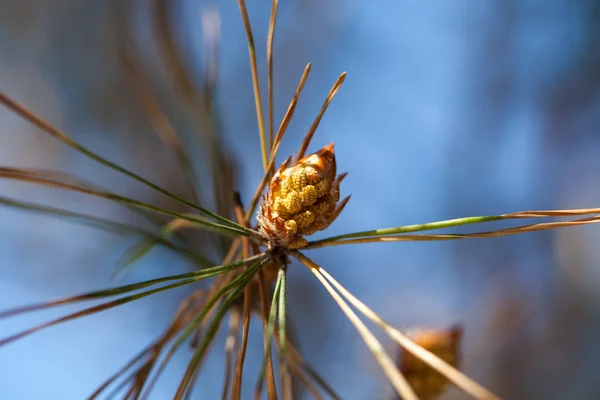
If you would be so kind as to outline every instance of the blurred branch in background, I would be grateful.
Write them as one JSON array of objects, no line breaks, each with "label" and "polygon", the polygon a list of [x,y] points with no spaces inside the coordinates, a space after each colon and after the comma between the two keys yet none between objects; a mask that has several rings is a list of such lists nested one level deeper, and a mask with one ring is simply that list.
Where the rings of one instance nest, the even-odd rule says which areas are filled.
[{"label": "blurred branch in background", "polygon": [[[280,155],[292,154],[317,113],[328,87],[341,69],[349,72],[343,91],[321,123],[314,148],[336,140],[339,165],[352,166],[346,188],[355,195],[330,234],[444,219],[462,215],[493,215],[520,209],[597,207],[600,190],[597,175],[600,157],[600,6],[598,1],[510,1],[457,7],[449,3],[400,1],[376,3],[310,1],[284,2],[280,6],[274,70],[275,122],[281,119],[306,63],[312,60],[312,71]],[[188,200],[216,211],[231,210],[227,193],[238,188],[247,202],[262,174],[244,35],[235,2],[219,4],[220,20],[207,1],[91,2],[68,0],[6,0],[0,3],[0,89],[99,153]],[[314,261],[331,264],[329,270],[395,326],[447,327],[459,321],[464,328],[460,356],[465,372],[507,398],[597,398],[600,325],[598,226],[522,236],[450,243],[395,243],[383,248],[378,244],[317,250]],[[151,344],[177,307],[182,293],[63,327],[4,350],[0,362],[0,386],[7,397],[82,398],[131,358],[143,342]],[[122,252],[137,244],[62,222],[0,208],[0,303],[3,308],[105,285]],[[298,343],[332,386],[362,399],[387,390],[346,322],[299,269],[289,268],[290,314],[301,332]],[[99,167],[61,147],[2,107],[0,111],[0,161],[3,166],[56,169],[88,177],[116,192],[184,213],[188,209]],[[106,203],[73,195],[1,182],[2,194],[96,215],[150,229],[146,220]],[[153,250],[150,258],[127,276],[150,278],[166,270],[190,268],[162,250]],[[204,371],[199,379],[209,395],[221,391],[223,359],[208,357],[218,367]],[[215,259],[211,235],[185,232],[179,238]],[[157,388],[157,398],[170,396],[184,366],[176,362]],[[269,1],[249,9],[255,31],[267,32]],[[247,363],[260,365],[262,349],[249,350]],[[330,324],[313,325],[316,309]],[[265,60],[266,48],[257,46],[258,60]],[[36,376],[37,385],[22,384],[29,376]],[[73,382],[66,394],[62,382]],[[446,398],[462,398],[454,390]],[[19,331],[19,324],[1,329]]]}]

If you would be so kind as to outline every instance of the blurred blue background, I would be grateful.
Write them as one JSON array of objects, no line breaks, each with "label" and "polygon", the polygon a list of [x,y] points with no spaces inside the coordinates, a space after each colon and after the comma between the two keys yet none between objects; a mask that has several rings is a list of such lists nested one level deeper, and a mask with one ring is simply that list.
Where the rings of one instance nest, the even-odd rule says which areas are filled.
[{"label": "blurred blue background", "polygon": [[[275,117],[280,121],[307,61],[314,66],[280,153],[281,158],[295,152],[336,77],[345,70],[349,76],[319,126],[311,151],[335,141],[339,171],[349,171],[341,192],[354,195],[343,214],[322,237],[340,233],[475,215],[488,215],[534,209],[598,207],[600,197],[600,1],[380,1],[376,2],[301,0],[281,3],[275,41]],[[386,243],[314,250],[311,255],[349,289],[395,326],[445,328],[459,321],[465,328],[462,370],[504,398],[589,399],[600,398],[600,249],[600,227],[590,226],[510,237],[447,243]],[[115,2],[19,0],[0,0],[0,89],[99,153],[178,193],[187,193],[177,164],[152,131],[118,61]],[[5,399],[83,399],[163,330],[187,289],[182,289],[52,328],[0,349],[0,389]],[[4,309],[127,282],[190,270],[185,262],[165,250],[156,249],[121,281],[110,280],[115,264],[134,241],[61,220],[0,207],[0,308]],[[305,268],[295,264],[290,268],[290,311],[304,355],[346,399],[389,399],[392,390],[351,324]],[[237,2],[219,2],[222,34],[220,71],[216,96],[225,144],[236,167],[236,185],[247,202],[262,174],[247,50]],[[120,193],[174,207],[150,191],[68,149],[7,110],[0,107],[0,165],[57,169],[83,176]],[[160,58],[151,31],[152,11],[139,2],[129,20],[150,85],[188,145],[200,176],[208,169],[188,99],[177,91]],[[129,213],[108,201],[2,180],[0,194],[137,223]],[[195,0],[172,1],[170,19],[187,66],[200,81],[205,61],[201,15],[208,3]],[[265,44],[271,2],[247,2],[256,40],[262,86],[266,96]],[[197,398],[216,398],[221,391],[223,364],[220,337],[196,388]],[[190,354],[181,350],[154,394],[155,399],[170,399]],[[63,309],[0,321],[0,337],[65,313]],[[257,370],[263,353],[259,329],[252,332],[247,365]],[[381,337],[388,351],[396,352],[393,342]],[[458,391],[450,390],[445,398],[464,398]],[[243,387],[251,390],[255,380],[248,378]]]}]

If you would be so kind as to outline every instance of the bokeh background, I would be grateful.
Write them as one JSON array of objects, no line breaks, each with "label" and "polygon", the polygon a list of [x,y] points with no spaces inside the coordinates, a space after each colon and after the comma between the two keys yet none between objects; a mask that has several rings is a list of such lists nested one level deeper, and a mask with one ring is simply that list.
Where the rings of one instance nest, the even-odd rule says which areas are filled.
[{"label": "bokeh background", "polygon": [[[307,61],[314,65],[280,154],[293,154],[339,72],[347,71],[348,77],[317,130],[312,150],[335,140],[339,170],[350,171],[342,190],[354,196],[343,214],[325,235],[474,215],[487,215],[532,209],[598,207],[600,196],[600,2],[591,0],[427,1],[341,1],[296,0],[281,2],[275,45],[275,117],[281,119]],[[465,326],[462,370],[506,399],[592,399],[600,397],[600,227],[591,226],[501,238],[445,243],[394,243],[314,250],[313,258],[389,321],[402,328]],[[133,36],[125,38],[115,26],[125,15],[115,10],[118,1],[32,0],[0,0],[0,89],[99,153],[178,193],[185,194],[185,183],[173,157],[153,132],[133,92],[117,55],[120,41],[134,41],[150,86],[184,139],[200,176],[207,173],[207,155],[189,98],[177,87],[160,57],[152,31],[153,9],[139,0],[125,22]],[[7,399],[82,399],[160,333],[188,289],[182,289],[46,330],[0,349],[0,397]],[[51,218],[0,207],[0,305],[2,309],[118,284],[190,270],[187,264],[166,250],[157,249],[118,282],[110,278],[116,263],[134,240]],[[391,389],[351,324],[305,268],[295,264],[290,268],[290,310],[303,353],[346,399],[391,399]],[[215,97],[227,152],[236,173],[235,184],[247,202],[262,173],[247,51],[237,1],[217,2],[222,30],[219,75]],[[94,163],[45,135],[6,109],[0,108],[0,161],[1,165],[55,169],[74,173],[129,196],[174,206],[145,188]],[[185,64],[200,85],[205,59],[201,14],[210,3],[196,0],[164,1]],[[118,206],[99,199],[2,180],[0,194],[135,223],[140,222]],[[221,390],[223,365],[220,337],[196,388],[197,398],[216,398]],[[270,1],[249,1],[248,6],[255,33],[263,90],[266,86],[265,44]],[[155,399],[170,399],[190,352],[181,350],[154,394]],[[1,337],[66,312],[54,310],[0,322]],[[252,335],[247,365],[260,365],[262,346],[258,329]],[[459,392],[450,389],[446,398],[464,398]],[[383,338],[387,350],[396,351],[392,341]],[[255,381],[248,378],[245,387],[251,389]]]}]

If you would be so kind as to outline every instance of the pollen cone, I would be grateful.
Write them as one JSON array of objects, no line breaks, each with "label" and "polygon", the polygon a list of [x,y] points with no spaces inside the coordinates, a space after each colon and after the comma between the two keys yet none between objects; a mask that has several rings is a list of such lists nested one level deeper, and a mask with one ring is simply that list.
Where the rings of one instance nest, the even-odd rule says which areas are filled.
[{"label": "pollen cone", "polygon": [[304,236],[308,236],[320,230],[327,228],[340,213],[335,211],[339,201],[339,185],[344,175],[336,176],[336,163],[333,142],[318,151],[299,160],[287,168],[287,161],[282,165],[272,179],[262,200],[258,213],[259,229],[273,245],[288,248],[300,248],[305,246],[307,242]]}]

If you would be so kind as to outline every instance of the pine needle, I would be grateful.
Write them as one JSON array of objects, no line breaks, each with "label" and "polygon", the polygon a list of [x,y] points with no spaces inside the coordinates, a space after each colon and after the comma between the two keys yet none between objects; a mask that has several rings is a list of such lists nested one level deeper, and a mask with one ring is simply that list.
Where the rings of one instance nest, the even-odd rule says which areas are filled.
[{"label": "pine needle", "polygon": [[[216,334],[222,320],[225,314],[233,302],[237,299],[256,273],[263,267],[264,260],[254,264],[245,271],[241,273],[235,281],[236,283],[231,286],[231,290],[223,301],[207,330],[197,350],[194,354],[190,362],[175,394],[174,399],[181,400],[189,388],[193,376]],[[203,316],[201,313],[196,319],[197,320]],[[192,331],[189,328],[184,333]],[[209,308],[205,306],[206,312]]]},{"label": "pine needle", "polygon": [[67,304],[71,304],[84,301],[89,301],[123,294],[159,284],[175,280],[189,280],[193,282],[200,280],[209,278],[241,267],[244,265],[258,261],[264,258],[265,254],[259,254],[248,259],[235,262],[228,264],[202,270],[148,280],[136,283],[103,290],[95,291],[73,296],[66,297],[51,301],[24,306],[19,307],[0,312],[0,319],[16,315],[55,307]]},{"label": "pine needle", "polygon": [[340,284],[328,273],[320,267],[317,267],[319,272],[323,276],[355,307],[369,319],[379,326],[400,345],[408,351],[435,369],[451,381],[458,387],[475,398],[480,399],[498,399],[498,397],[467,377],[458,370],[432,353],[424,349],[415,343],[399,331],[388,324],[379,316],[354,296]]},{"label": "pine needle", "polygon": [[267,56],[268,72],[267,76],[268,82],[268,88],[269,134],[269,151],[272,150],[274,142],[274,112],[273,89],[273,47],[275,28],[277,16],[278,0],[273,0],[269,25],[267,40]]},{"label": "pine needle", "polygon": [[176,89],[187,99],[194,99],[194,102],[198,102],[194,88],[194,80],[185,65],[185,61],[182,56],[182,51],[178,48],[177,41],[173,33],[172,24],[174,6],[175,2],[168,0],[154,0],[152,3],[152,31],[154,41],[157,45],[161,59],[164,63],[168,73],[167,75],[173,78]]},{"label": "pine needle", "polygon": [[117,379],[140,360],[145,357],[146,359],[134,372],[131,376],[125,379],[121,386],[133,379],[134,383],[130,389],[130,392],[136,399],[140,397],[145,384],[164,347],[175,335],[189,323],[195,314],[199,304],[204,300],[206,292],[203,290],[196,290],[181,303],[168,327],[160,337],[148,346],[137,356],[133,359],[120,370],[101,385],[88,399],[91,400],[97,397]]},{"label": "pine needle", "polygon": [[[161,242],[168,242],[167,238],[172,235],[177,231],[183,228],[194,227],[197,225],[189,221],[177,218],[168,223],[161,229],[157,238],[145,238],[131,247],[122,258],[118,264],[117,270],[114,272],[113,277],[115,277],[122,273],[130,266],[149,252],[157,244]],[[214,265],[215,263],[202,256],[202,258],[198,260],[200,266]]]},{"label": "pine needle", "polygon": [[[225,286],[231,283],[234,278],[235,271],[230,271],[230,272],[223,274],[217,276],[210,288],[208,296],[210,298]],[[237,257],[241,241],[240,238],[236,238],[230,247],[224,259],[223,263],[229,263]],[[214,311],[212,308],[207,315],[206,319],[201,322],[192,339],[191,346],[193,348],[197,347],[200,335],[205,327],[206,321],[211,318]]]},{"label": "pine needle", "polygon": [[170,149],[178,163],[193,201],[197,205],[201,204],[198,196],[199,190],[197,184],[199,180],[195,173],[190,159],[178,135],[168,117],[161,109],[157,101],[156,96],[149,87],[146,75],[141,67],[141,61],[134,48],[133,40],[126,40],[132,36],[127,18],[131,16],[130,4],[126,2],[119,2],[116,8],[117,13],[116,18],[118,22],[116,32],[119,56],[124,68],[127,79],[134,91],[154,131],[164,144]]},{"label": "pine needle", "polygon": [[288,365],[294,377],[298,379],[306,389],[310,395],[312,399],[317,400],[321,400],[323,399],[317,389],[314,385],[309,379],[299,366],[292,362],[291,361]]},{"label": "pine needle", "polygon": [[127,234],[141,236],[147,241],[160,244],[187,258],[197,265],[208,265],[204,256],[188,249],[184,246],[179,245],[149,231],[126,224],[102,218],[53,207],[22,201],[0,196],[0,204],[21,210],[35,212],[54,217],[63,218],[85,225],[121,234]]},{"label": "pine needle", "polygon": [[305,137],[297,154],[295,162],[303,158],[315,132],[322,118],[330,103],[343,83],[346,77],[346,73],[344,71],[338,78],[332,87],[318,115],[311,126]]},{"label": "pine needle", "polygon": [[251,201],[245,216],[246,221],[249,221],[257,206],[260,196],[269,180],[275,164],[277,155],[281,142],[293,115],[301,92],[310,72],[311,65],[309,62],[305,68],[295,93],[280,125],[271,150],[268,168],[267,169],[269,173],[265,173],[254,194]]},{"label": "pine needle", "polygon": [[[263,272],[261,270],[258,274],[258,284],[259,296],[261,307],[263,326],[263,343],[266,350],[270,345],[268,335],[268,323],[269,319],[268,308],[269,310],[268,301],[268,294]],[[267,393],[269,400],[277,400],[277,395],[272,360],[270,350],[267,354],[266,365],[266,383]]]},{"label": "pine needle", "polygon": [[[262,383],[265,378],[268,363],[271,358],[271,344],[273,335],[275,328],[275,323],[279,306],[281,285],[285,273],[280,269],[276,282],[273,294],[270,310],[269,312],[266,333],[266,337],[263,361],[255,388],[254,397],[255,400],[260,400],[262,388]],[[268,392],[268,399],[277,399],[276,389],[271,392]]]},{"label": "pine needle", "polygon": [[99,163],[133,179],[163,194],[204,214],[233,227],[240,228],[238,224],[228,219],[192,203],[147,180],[136,174],[107,160],[96,153],[81,145],[64,133],[58,130],[25,108],[8,97],[4,93],[0,92],[0,102],[28,121],[42,130],[65,144]]},{"label": "pine needle", "polygon": [[[205,278],[219,274],[230,268],[238,267],[235,262],[227,266],[204,270],[168,277],[155,279],[118,288],[95,292],[73,297],[60,299],[55,301],[17,308],[0,313],[0,318],[14,315],[30,311],[42,309],[84,300],[93,299],[114,295],[115,292],[131,291],[131,287],[147,286],[176,279],[180,279],[184,276],[191,276],[191,278],[158,288],[138,293],[82,310],[20,332],[0,340],[0,346],[24,337],[46,328],[65,322],[109,309],[161,292],[192,283]],[[204,310],[197,318],[198,322],[203,315],[208,311],[221,296],[241,282],[251,278],[255,274],[247,272],[260,269],[265,261],[264,254],[260,254],[249,260],[243,260],[243,264],[256,261],[250,268],[242,273],[229,285],[225,287],[210,300]],[[186,336],[191,333],[191,329],[184,332]],[[181,345],[183,339],[176,344]]]},{"label": "pine needle", "polygon": [[348,318],[356,328],[370,350],[399,395],[405,400],[419,400],[403,375],[399,371],[392,359],[386,354],[382,345],[342,298],[330,285],[320,272],[321,268],[310,259],[299,252],[295,250],[290,253],[303,264],[316,276]]},{"label": "pine needle", "polygon": [[[280,144],[292,118],[296,108],[299,98],[310,72],[311,68],[311,63],[308,63],[305,68],[296,89],[291,101],[279,127],[275,139],[274,144],[271,150],[270,157],[270,164],[274,163]],[[272,165],[270,169],[274,168]]]},{"label": "pine needle", "polygon": [[[341,400],[341,396],[339,396],[331,386],[313,369],[303,358],[297,349],[290,343],[288,343],[287,348],[287,354],[290,364],[296,365],[300,370],[314,381],[325,392],[333,399],[337,400]],[[275,335],[277,340],[279,340],[279,335],[277,331],[275,331]]]},{"label": "pine needle", "polygon": [[524,225],[500,230],[465,234],[447,233],[449,234],[410,235],[406,235],[358,238],[357,239],[337,240],[332,241],[328,240],[322,240],[314,242],[310,242],[304,249],[309,249],[341,245],[382,242],[417,241],[436,241],[485,238],[506,236],[546,230],[570,227],[595,223],[600,222],[600,216],[597,216],[570,221],[552,222]]},{"label": "pine needle", "polygon": [[254,94],[259,132],[263,165],[264,171],[267,172],[268,160],[267,141],[264,123],[258,76],[255,47],[251,26],[244,0],[238,0],[240,10],[246,34],[249,54]]},{"label": "pine needle", "polygon": [[505,220],[529,218],[560,217],[566,217],[582,215],[600,214],[600,208],[590,208],[588,209],[545,210],[529,211],[525,211],[513,213],[490,216],[480,216],[468,217],[439,221],[428,223],[378,229],[345,234],[323,239],[312,243],[315,244],[339,240],[343,239],[378,236],[409,233],[430,230],[435,230],[466,225]]},{"label": "pine needle", "polygon": [[281,276],[281,285],[279,293],[278,312],[279,344],[280,366],[282,386],[282,399],[292,399],[292,387],[287,362],[287,330],[286,299],[286,274],[287,270],[286,266],[282,266],[279,273]]},{"label": "pine needle", "polygon": [[41,330],[72,320],[113,308],[154,294],[196,282],[199,279],[187,279],[169,285],[128,296],[79,311],[60,318],[43,323],[31,328],[12,335],[0,340],[0,346],[2,346],[19,339],[23,338]]},{"label": "pine needle", "polygon": [[34,170],[19,169],[15,168],[0,167],[0,178],[12,179],[70,190],[107,199],[128,206],[132,206],[162,214],[187,220],[198,224],[198,227],[202,227],[207,230],[231,236],[257,236],[256,232],[242,226],[239,228],[207,221],[199,218],[190,214],[184,214],[167,210],[157,206],[113,193],[93,188],[87,187],[77,183],[70,183]]},{"label": "pine needle", "polygon": [[[242,345],[236,361],[235,372],[232,384],[232,392],[231,399],[238,400],[241,398],[241,389],[243,370],[247,348],[248,339],[251,316],[251,312],[253,297],[253,289],[251,285],[249,285],[244,289],[243,304],[243,322]],[[234,212],[239,223],[245,224],[242,200],[240,195],[236,192],[234,204],[235,203]],[[242,252],[244,256],[251,253],[250,245],[248,240],[242,240]]]},{"label": "pine needle", "polygon": [[238,343],[238,339],[242,317],[243,317],[242,313],[238,307],[234,306],[230,311],[229,318],[229,331],[225,343],[225,363],[224,382],[221,400],[227,400],[228,393],[231,382],[234,355],[236,354],[239,346]]},{"label": "pine needle", "polygon": [[141,360],[148,354],[149,347],[147,347],[139,353],[134,357],[124,366],[111,376],[86,399],[93,400],[96,398],[114,382],[121,376],[127,372],[127,371]]},{"label": "pine needle", "polygon": [[[199,100],[192,102],[190,111],[199,127],[198,131],[205,131],[205,141],[210,162],[214,202],[218,214],[228,217],[234,205],[230,196],[234,189],[234,182],[235,172],[230,161],[227,156],[223,144],[221,124],[216,105],[217,87],[219,76],[221,29],[220,13],[217,6],[213,4],[208,6],[201,11],[202,34],[203,38],[205,67],[203,72],[202,91],[203,95],[201,103]],[[219,238],[221,248],[223,252],[227,245],[223,238]],[[204,112],[198,114],[199,109]]]},{"label": "pine needle", "polygon": [[244,291],[243,323],[242,340],[241,348],[236,360],[235,371],[232,383],[232,387],[231,400],[240,400],[241,396],[241,389],[243,370],[247,348],[249,329],[251,317],[252,297],[252,286],[247,286]]}]

